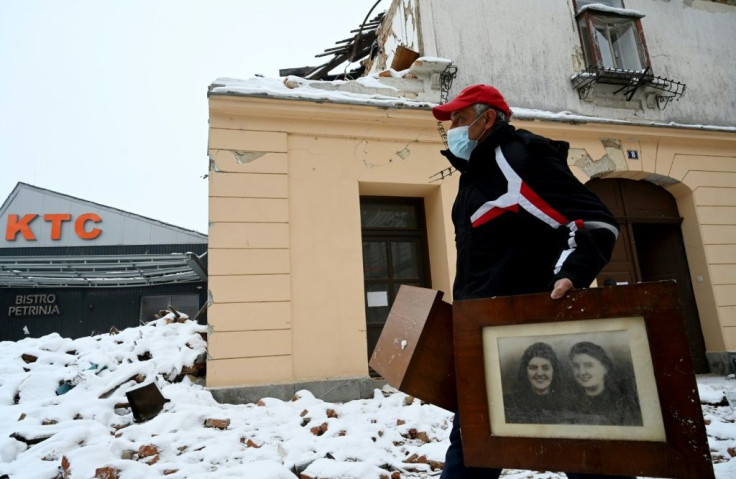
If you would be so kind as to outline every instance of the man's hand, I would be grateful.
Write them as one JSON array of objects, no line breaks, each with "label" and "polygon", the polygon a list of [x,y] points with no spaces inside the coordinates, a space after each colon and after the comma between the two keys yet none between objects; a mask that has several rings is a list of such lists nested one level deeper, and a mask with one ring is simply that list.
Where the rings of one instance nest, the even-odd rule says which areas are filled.
[{"label": "man's hand", "polygon": [[558,299],[563,297],[569,290],[573,289],[573,285],[571,280],[567,278],[561,278],[555,282],[554,287],[551,294],[551,299]]}]

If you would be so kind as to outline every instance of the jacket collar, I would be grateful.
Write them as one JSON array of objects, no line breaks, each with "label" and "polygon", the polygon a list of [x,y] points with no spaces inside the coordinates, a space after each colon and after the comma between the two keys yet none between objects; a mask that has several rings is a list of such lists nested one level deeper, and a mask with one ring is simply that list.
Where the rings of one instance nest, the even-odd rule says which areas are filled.
[{"label": "jacket collar", "polygon": [[457,157],[448,150],[441,150],[441,154],[445,156],[453,167],[462,173],[468,171],[472,165],[486,158],[494,151],[496,147],[506,142],[516,129],[511,124],[505,124],[494,129],[492,133],[473,150],[469,160],[465,160]]}]

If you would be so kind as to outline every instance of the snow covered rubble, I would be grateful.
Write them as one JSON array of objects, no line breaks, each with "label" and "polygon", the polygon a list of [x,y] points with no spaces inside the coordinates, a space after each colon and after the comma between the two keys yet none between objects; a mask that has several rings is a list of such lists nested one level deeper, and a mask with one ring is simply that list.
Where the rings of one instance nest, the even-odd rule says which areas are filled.
[{"label": "snow covered rubble", "polygon": [[[445,457],[452,415],[388,387],[375,391],[372,399],[327,404],[304,389],[288,402],[266,397],[256,404],[234,405],[217,403],[193,374],[201,373],[206,344],[203,335],[207,327],[171,314],[144,326],[73,340],[55,334],[0,344],[0,476],[16,479],[152,478],[357,479],[438,478]],[[698,383],[717,478],[736,478],[736,417],[724,396],[736,394],[736,382],[721,377],[699,376]],[[135,422],[125,392],[153,383],[168,400],[159,414],[145,422]],[[517,479],[553,479],[565,477],[558,473],[511,470],[502,477]]]}]

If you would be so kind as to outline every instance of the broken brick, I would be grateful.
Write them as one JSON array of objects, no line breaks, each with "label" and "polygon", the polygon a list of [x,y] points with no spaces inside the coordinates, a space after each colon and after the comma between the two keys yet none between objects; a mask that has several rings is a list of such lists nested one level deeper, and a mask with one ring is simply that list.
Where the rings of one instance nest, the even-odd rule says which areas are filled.
[{"label": "broken brick", "polygon": [[94,479],[118,479],[118,475],[119,471],[118,470],[108,466],[105,467],[99,468],[98,467],[95,471]]},{"label": "broken brick", "polygon": [[311,433],[317,436],[320,436],[324,434],[328,429],[328,425],[325,421],[319,426],[317,426],[310,429]]},{"label": "broken brick", "polygon": [[215,428],[223,430],[227,429],[230,424],[230,419],[216,419],[210,418],[205,420],[204,426],[207,428]]},{"label": "broken brick", "polygon": [[429,443],[431,441],[430,440],[426,432],[417,432],[416,435],[415,439],[417,439],[425,443]]},{"label": "broken brick", "polygon": [[407,434],[402,434],[402,436],[414,440],[419,440],[425,443],[429,443],[430,441],[427,433],[419,431],[415,428],[410,428]]},{"label": "broken brick", "polygon": [[408,458],[403,461],[405,463],[426,464],[428,464],[428,460],[426,456],[422,455],[420,457],[417,453],[413,454]]},{"label": "broken brick", "polygon": [[429,464],[432,470],[443,470],[444,468],[444,462],[429,460]]},{"label": "broken brick", "polygon": [[152,456],[159,454],[159,451],[155,445],[144,445],[139,448],[138,455],[141,458]]}]

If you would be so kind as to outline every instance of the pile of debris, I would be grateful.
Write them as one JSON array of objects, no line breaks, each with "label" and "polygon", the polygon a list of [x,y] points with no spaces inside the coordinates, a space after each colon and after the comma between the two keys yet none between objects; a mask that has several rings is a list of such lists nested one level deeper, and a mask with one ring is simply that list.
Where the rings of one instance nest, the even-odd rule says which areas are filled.
[{"label": "pile of debris", "polygon": [[[3,342],[3,347],[14,347],[18,353],[13,364],[4,366],[7,372],[18,378],[19,367],[23,370],[22,378],[17,384],[0,380],[0,404],[14,405],[13,409],[20,411],[8,437],[14,441],[2,448],[1,462],[8,462],[20,453],[43,447],[43,443],[63,431],[65,427],[109,417],[110,434],[120,437],[121,431],[135,423],[145,422],[156,416],[170,400],[162,396],[159,386],[185,381],[203,384],[206,373],[206,326],[198,324],[174,308],[159,312],[158,318],[141,327],[121,331],[113,326],[107,334],[73,340],[53,334],[42,339],[47,349],[39,348],[32,338],[15,343]],[[59,461],[59,478],[70,479],[73,466],[64,454],[59,458],[53,449],[42,457],[43,461]],[[139,451],[125,451],[121,457],[151,464],[156,463],[156,453],[142,446]],[[95,477],[117,478],[116,470],[105,466]],[[89,396],[96,397],[90,405]]]}]

